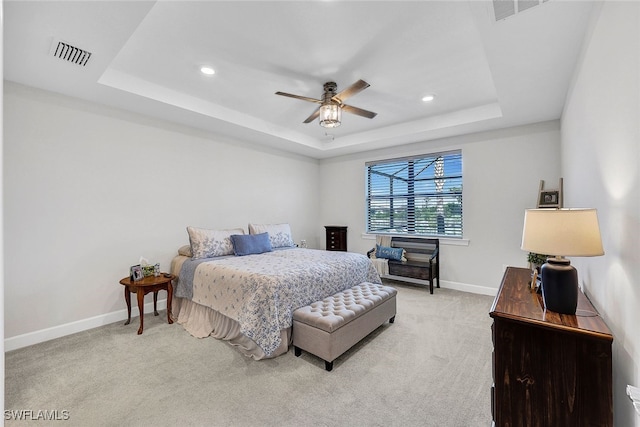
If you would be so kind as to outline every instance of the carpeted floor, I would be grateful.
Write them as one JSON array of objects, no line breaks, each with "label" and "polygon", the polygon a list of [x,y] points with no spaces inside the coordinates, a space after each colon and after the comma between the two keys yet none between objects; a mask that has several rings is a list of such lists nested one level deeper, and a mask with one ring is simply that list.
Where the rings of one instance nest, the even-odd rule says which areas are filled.
[{"label": "carpeted floor", "polygon": [[293,350],[275,359],[256,361],[247,358],[225,343],[211,338],[194,339],[178,324],[168,325],[163,311],[158,318],[147,312],[144,334],[137,336],[138,318],[126,327],[120,322],[7,353],[5,363],[5,410],[33,410],[33,418],[41,411],[51,411],[64,421],[23,421],[5,420],[6,425],[123,426],[460,426],[490,426],[491,344],[489,309],[494,298],[438,288],[432,296],[423,288],[387,282],[398,289],[396,322],[384,325],[336,360],[332,372],[325,372],[323,361],[304,352],[300,358],[294,357]]}]

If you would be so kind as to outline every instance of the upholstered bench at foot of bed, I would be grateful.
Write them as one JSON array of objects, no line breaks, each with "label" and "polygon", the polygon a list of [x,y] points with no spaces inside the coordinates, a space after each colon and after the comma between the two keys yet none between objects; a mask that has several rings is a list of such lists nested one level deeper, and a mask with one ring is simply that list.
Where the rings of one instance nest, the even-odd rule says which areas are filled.
[{"label": "upholstered bench at foot of bed", "polygon": [[300,356],[302,349],[323,359],[327,372],[332,370],[334,360],[381,325],[387,320],[393,324],[396,313],[396,298],[397,290],[391,287],[365,282],[325,299],[295,310],[293,316],[293,343],[295,355]]}]

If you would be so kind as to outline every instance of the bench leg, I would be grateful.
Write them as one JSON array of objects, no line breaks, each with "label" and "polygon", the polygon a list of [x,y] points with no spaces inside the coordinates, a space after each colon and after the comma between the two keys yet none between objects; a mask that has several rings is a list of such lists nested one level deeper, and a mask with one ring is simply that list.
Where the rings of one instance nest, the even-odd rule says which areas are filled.
[{"label": "bench leg", "polygon": [[[325,361],[325,367],[326,371],[332,371],[333,367],[333,361],[331,362]],[[301,355],[301,350],[299,347],[295,346],[294,347],[294,354],[297,358],[298,357]]]},{"label": "bench leg", "polygon": [[429,282],[429,286],[430,294],[433,294],[433,279],[430,279]]}]

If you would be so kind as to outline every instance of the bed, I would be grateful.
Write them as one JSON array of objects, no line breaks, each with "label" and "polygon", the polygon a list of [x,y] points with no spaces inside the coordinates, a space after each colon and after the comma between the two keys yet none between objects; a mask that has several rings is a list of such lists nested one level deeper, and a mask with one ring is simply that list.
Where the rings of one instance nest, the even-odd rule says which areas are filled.
[{"label": "bed", "polygon": [[174,282],[174,295],[172,307],[172,315],[175,321],[183,326],[191,335],[202,338],[209,336],[227,341],[244,354],[255,359],[273,358],[286,352],[291,342],[291,324],[294,310],[363,282],[381,283],[379,275],[366,255],[348,252],[335,252],[286,246],[272,248],[263,252],[241,256],[226,254],[209,257],[193,257],[181,250],[172,262],[172,272],[177,278]]}]

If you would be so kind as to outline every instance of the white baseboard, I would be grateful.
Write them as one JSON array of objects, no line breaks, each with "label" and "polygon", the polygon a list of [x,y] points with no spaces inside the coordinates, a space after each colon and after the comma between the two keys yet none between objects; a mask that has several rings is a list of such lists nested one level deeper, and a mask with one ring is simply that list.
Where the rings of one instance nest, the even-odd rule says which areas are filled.
[{"label": "white baseboard", "polygon": [[[127,319],[127,309],[117,311],[97,316],[29,333],[4,339],[4,351],[10,351],[69,335]],[[139,316],[139,311],[137,305],[132,300],[132,310],[131,308],[132,323],[135,323],[133,318]],[[167,300],[157,300],[157,310],[166,310]],[[144,310],[147,314],[153,312],[153,302],[145,303]]]},{"label": "white baseboard", "polygon": [[[10,351],[80,332],[116,322],[123,321],[127,319],[127,310],[123,309],[118,311],[97,316],[29,333],[4,339],[4,351]],[[440,283],[441,287],[451,289],[477,294],[495,296],[497,292],[496,288],[487,287],[441,280]],[[165,310],[167,301],[164,299],[158,301],[157,306],[158,310]],[[153,310],[153,302],[148,302],[144,306],[145,313],[151,313]],[[132,305],[132,317],[139,317],[139,311],[137,305]],[[425,281],[406,279],[402,281],[408,281],[424,285]]]},{"label": "white baseboard", "polygon": [[[471,293],[493,296],[497,295],[497,288],[486,287],[462,283],[440,280],[440,287]],[[427,280],[416,279],[390,275],[385,275],[384,278],[417,284],[428,287],[429,283]],[[436,286],[434,282],[434,293],[436,288]]]},{"label": "white baseboard", "polygon": [[451,289],[477,294],[492,296],[496,296],[498,290],[497,288],[481,286],[455,282],[447,281],[441,281],[441,287]]}]

